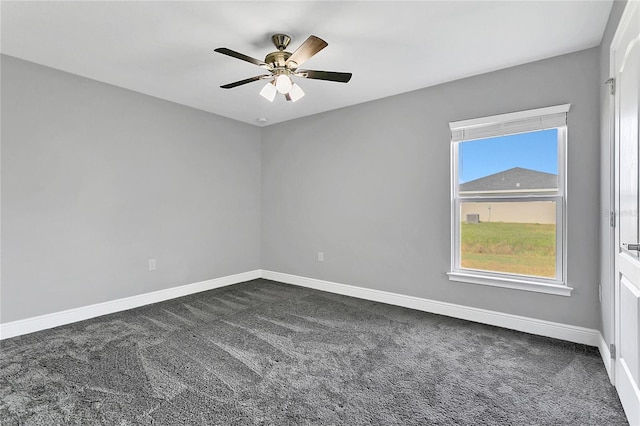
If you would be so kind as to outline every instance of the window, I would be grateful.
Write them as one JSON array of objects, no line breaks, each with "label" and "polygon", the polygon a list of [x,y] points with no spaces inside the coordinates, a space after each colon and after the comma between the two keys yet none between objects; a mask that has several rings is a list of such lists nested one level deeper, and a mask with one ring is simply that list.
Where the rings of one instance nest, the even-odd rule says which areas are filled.
[{"label": "window", "polygon": [[452,250],[450,280],[569,296],[572,289],[566,285],[566,167],[567,115],[570,105],[557,106],[450,123],[451,133]]}]

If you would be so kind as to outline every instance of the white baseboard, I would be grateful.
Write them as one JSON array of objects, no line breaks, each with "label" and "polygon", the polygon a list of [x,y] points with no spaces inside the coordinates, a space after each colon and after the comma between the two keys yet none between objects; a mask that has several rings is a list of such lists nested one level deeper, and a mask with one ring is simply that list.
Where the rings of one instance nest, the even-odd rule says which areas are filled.
[{"label": "white baseboard", "polygon": [[11,322],[0,324],[0,340],[52,328],[63,325],[96,317],[167,300],[251,280],[261,278],[261,270],[246,272],[185,285],[115,300],[53,313]]},{"label": "white baseboard", "polygon": [[610,377],[612,369],[608,348],[599,331],[591,329],[520,316],[388,292],[265,270],[255,270],[247,272],[167,289],[97,304],[0,324],[0,340],[51,328],[100,316],[167,300],[259,278],[267,279],[329,292],[418,310],[501,327],[529,333],[598,347]]},{"label": "white baseboard", "polygon": [[597,330],[493,311],[399,294],[326,281],[271,271],[263,270],[262,277],[271,280],[358,298],[399,306],[500,327],[592,346],[599,347],[600,341],[600,332]]},{"label": "white baseboard", "polygon": [[610,381],[613,385],[615,380],[614,375],[614,362],[611,357],[611,352],[610,354],[609,346],[601,333],[598,333],[598,348],[600,353],[606,370]]}]

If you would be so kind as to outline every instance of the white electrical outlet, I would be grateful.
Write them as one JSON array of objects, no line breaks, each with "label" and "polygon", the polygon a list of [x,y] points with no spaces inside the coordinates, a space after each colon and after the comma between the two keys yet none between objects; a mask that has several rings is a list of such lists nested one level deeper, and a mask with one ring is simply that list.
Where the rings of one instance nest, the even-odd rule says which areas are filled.
[{"label": "white electrical outlet", "polygon": [[323,262],[324,260],[324,256],[323,252],[318,252],[317,257],[318,262]]},{"label": "white electrical outlet", "polygon": [[149,259],[148,263],[148,267],[149,271],[153,271],[156,270],[156,259]]}]

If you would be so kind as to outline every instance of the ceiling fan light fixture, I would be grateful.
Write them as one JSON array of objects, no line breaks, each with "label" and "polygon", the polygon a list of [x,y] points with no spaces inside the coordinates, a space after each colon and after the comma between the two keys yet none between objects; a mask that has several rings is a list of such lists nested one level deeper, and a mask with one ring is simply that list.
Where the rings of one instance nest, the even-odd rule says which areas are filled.
[{"label": "ceiling fan light fixture", "polygon": [[271,39],[278,50],[267,54],[262,61],[224,47],[214,49],[214,51],[264,68],[270,73],[252,77],[220,86],[224,89],[230,89],[260,80],[269,79],[270,81],[260,90],[260,95],[272,103],[279,92],[283,94],[286,100],[295,102],[305,96],[304,91],[293,81],[292,76],[311,79],[347,83],[352,78],[352,73],[298,69],[302,64],[329,45],[317,36],[311,35],[292,53],[285,51],[292,38],[284,34],[274,34]]},{"label": "ceiling fan light fixture", "polygon": [[301,87],[295,83],[293,83],[290,92],[288,93],[291,100],[291,101],[295,102],[303,97],[305,94]]},{"label": "ceiling fan light fixture", "polygon": [[289,76],[285,74],[281,74],[276,77],[275,82],[275,86],[278,92],[282,94],[286,94],[290,92],[292,88],[293,84]]},{"label": "ceiling fan light fixture", "polygon": [[277,92],[277,90],[273,82],[274,81],[269,81],[263,88],[260,92],[260,95],[264,97],[266,99],[271,102],[273,102],[276,96]]}]

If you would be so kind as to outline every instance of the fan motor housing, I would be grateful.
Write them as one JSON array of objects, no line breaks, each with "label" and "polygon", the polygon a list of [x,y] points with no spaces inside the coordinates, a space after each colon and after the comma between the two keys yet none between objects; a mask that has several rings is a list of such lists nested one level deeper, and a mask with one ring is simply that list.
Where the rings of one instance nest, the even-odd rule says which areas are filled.
[{"label": "fan motor housing", "polygon": [[281,68],[285,67],[286,60],[291,56],[291,52],[281,51],[275,51],[277,52],[272,52],[266,55],[264,62],[276,68]]}]

